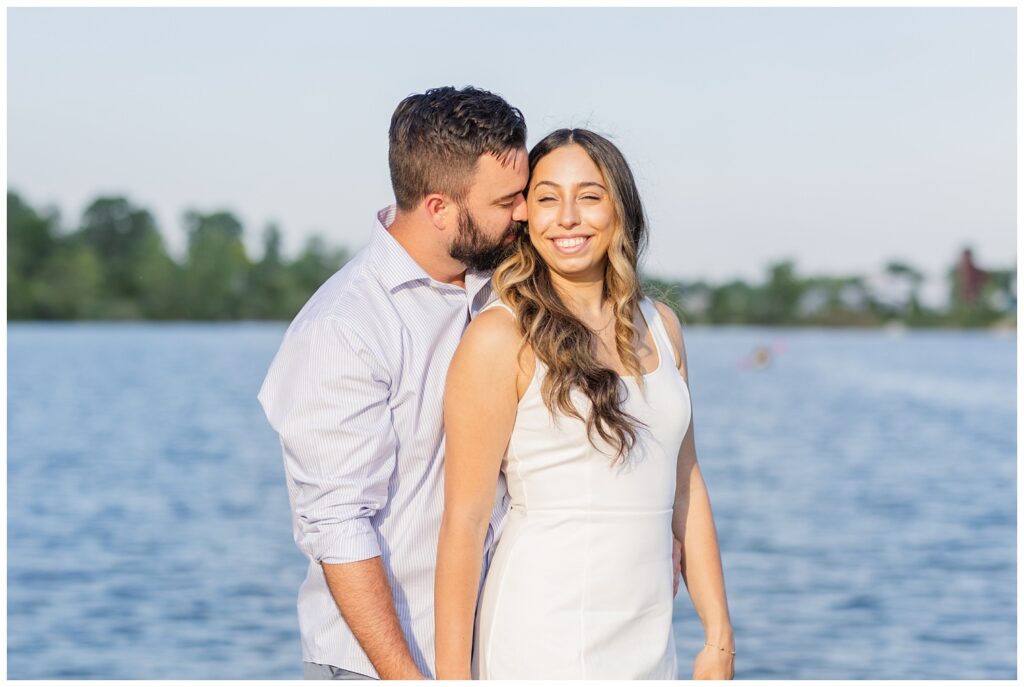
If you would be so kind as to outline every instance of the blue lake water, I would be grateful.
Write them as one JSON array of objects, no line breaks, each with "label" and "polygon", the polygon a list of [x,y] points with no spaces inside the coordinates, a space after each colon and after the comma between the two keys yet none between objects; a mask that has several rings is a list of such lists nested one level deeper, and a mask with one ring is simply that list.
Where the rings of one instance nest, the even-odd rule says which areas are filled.
[{"label": "blue lake water", "polygon": [[[912,332],[898,337],[883,332],[690,327],[687,339],[698,455],[714,506],[737,645],[736,678],[1015,679],[1016,675],[1016,337],[982,332]],[[8,335],[8,678],[54,678],[302,678],[295,600],[306,562],[293,543],[279,445],[254,398],[286,325],[273,324],[11,324]],[[687,678],[704,636],[685,587],[680,589],[675,620],[681,677]],[[753,369],[741,362],[756,345],[770,345],[778,353],[769,368]]]}]

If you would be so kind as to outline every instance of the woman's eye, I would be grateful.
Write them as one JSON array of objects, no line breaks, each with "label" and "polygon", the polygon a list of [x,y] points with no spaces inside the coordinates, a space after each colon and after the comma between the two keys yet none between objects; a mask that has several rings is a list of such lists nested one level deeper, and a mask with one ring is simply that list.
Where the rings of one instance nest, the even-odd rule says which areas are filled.
[{"label": "woman's eye", "polygon": [[554,197],[549,196],[545,196],[538,199],[539,202],[551,201],[556,200]]},{"label": "woman's eye", "polygon": [[600,197],[595,195],[587,195],[582,197],[583,200],[593,200],[595,201],[600,200]]}]

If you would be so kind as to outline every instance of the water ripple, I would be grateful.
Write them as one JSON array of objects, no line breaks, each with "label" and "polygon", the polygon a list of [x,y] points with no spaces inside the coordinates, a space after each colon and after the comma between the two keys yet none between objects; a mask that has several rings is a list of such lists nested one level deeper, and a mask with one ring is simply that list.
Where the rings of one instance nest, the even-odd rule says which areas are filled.
[{"label": "water ripple", "polygon": [[[1016,340],[977,333],[914,332],[897,339],[878,332],[689,327],[687,337],[698,454],[714,505],[738,650],[738,679],[1015,679],[1016,675]],[[307,562],[294,546],[278,443],[254,398],[283,332],[284,324],[48,325],[12,324],[8,329],[8,671],[10,679],[299,679],[302,673],[295,598]],[[685,588],[676,599],[675,631],[682,677],[687,677],[704,635]],[[765,370],[744,371],[735,364],[758,345],[785,338],[786,350]]]}]

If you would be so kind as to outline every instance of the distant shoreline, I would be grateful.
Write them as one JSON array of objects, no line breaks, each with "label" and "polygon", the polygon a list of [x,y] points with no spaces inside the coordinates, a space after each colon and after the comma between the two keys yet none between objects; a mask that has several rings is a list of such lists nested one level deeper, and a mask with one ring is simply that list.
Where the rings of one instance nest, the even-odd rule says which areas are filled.
[{"label": "distant shoreline", "polygon": [[[948,324],[926,325],[903,325],[894,326],[890,323],[878,325],[852,324],[791,323],[783,324],[686,322],[684,318],[683,326],[688,329],[744,329],[810,331],[814,330],[829,331],[837,330],[850,331],[887,331],[897,336],[903,333],[928,331],[943,332],[987,332],[1017,335],[1017,321],[992,325],[962,326],[952,326]],[[279,319],[186,319],[171,320],[149,319],[7,319],[7,325],[40,325],[44,326],[89,325],[115,326],[126,325],[164,325],[169,326],[192,325],[278,325],[286,328],[291,320]]]}]

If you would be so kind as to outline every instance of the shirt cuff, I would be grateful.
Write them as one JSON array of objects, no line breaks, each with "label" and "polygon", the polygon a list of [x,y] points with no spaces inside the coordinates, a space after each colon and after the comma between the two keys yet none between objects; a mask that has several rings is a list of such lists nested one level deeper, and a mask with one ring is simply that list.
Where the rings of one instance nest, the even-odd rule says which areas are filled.
[{"label": "shirt cuff", "polygon": [[355,562],[381,556],[381,550],[377,535],[368,517],[363,517],[341,523],[317,527],[315,532],[304,532],[299,546],[314,560],[319,563],[340,564]]}]

